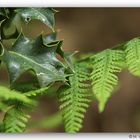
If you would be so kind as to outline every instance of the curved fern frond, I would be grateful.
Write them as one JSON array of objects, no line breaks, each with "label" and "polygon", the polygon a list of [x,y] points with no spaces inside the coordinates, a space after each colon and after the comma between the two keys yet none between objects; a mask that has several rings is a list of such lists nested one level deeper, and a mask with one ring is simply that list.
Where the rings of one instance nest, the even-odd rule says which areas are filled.
[{"label": "curved fern frond", "polygon": [[23,94],[26,96],[29,97],[37,96],[41,95],[45,92],[51,87],[49,86],[45,87],[43,87],[39,89],[30,91]]},{"label": "curved fern frond", "polygon": [[27,121],[28,123],[29,115],[25,114],[19,107],[11,107],[13,108],[9,109],[5,115],[3,122],[4,126],[4,132],[10,133],[23,132],[25,129]]},{"label": "curved fern frond", "polygon": [[92,62],[92,66],[93,70],[91,74],[92,83],[93,91],[99,103],[99,110],[101,113],[104,109],[105,104],[110,96],[111,96],[111,94],[114,89],[114,88],[118,83],[118,78],[114,73],[120,72],[122,68],[124,60],[124,52],[120,50],[115,50],[107,49],[97,54],[92,57],[91,58]]},{"label": "curved fern frond", "polygon": [[61,104],[60,107],[61,111],[62,109],[62,114],[64,122],[64,124],[66,132],[74,133],[75,132],[79,131],[82,126],[83,118],[84,118],[84,114],[89,105],[90,99],[88,98],[90,95],[91,94],[86,94],[89,90],[89,84],[84,82],[91,79],[89,79],[90,75],[89,74],[84,67],[82,67],[78,64],[74,66],[75,73],[71,76],[69,78],[69,85],[64,85],[58,90],[59,96],[59,100]]},{"label": "curved fern frond", "polygon": [[138,38],[136,38],[128,42],[125,46],[126,48],[125,47],[126,59],[126,63],[128,67],[128,69],[130,72],[131,73],[136,76],[140,76],[140,39]]},{"label": "curved fern frond", "polygon": [[35,104],[35,102],[27,97],[21,93],[13,90],[8,89],[7,87],[1,86],[0,87],[0,98],[6,100],[16,100],[22,102],[26,104]]}]

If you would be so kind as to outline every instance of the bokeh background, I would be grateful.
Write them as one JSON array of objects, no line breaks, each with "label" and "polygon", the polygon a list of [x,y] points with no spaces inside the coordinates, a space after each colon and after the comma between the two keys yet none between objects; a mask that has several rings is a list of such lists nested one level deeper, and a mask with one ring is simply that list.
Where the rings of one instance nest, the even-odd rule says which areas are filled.
[{"label": "bokeh background", "polygon": [[[82,53],[87,53],[101,51],[107,48],[110,48],[115,45],[133,38],[140,36],[140,8],[54,8],[59,11],[56,15],[56,29],[58,32],[58,39],[64,39],[63,49],[66,51],[74,51],[76,50]],[[123,70],[119,75],[120,84],[118,90],[114,92],[112,96],[109,100],[103,113],[98,113],[97,102],[92,103],[86,114],[84,121],[84,125],[80,132],[140,132],[140,78],[135,77],[130,74],[127,70]],[[27,130],[29,132],[64,132],[64,130],[61,117],[59,113],[57,113],[58,109],[58,104],[55,99],[56,97],[52,95],[48,96],[44,96],[39,99],[40,101],[38,108],[31,114],[32,118],[30,121],[31,124]],[[24,26],[23,30],[26,35],[33,38],[40,34],[43,30],[44,33],[48,33],[51,31],[44,25],[38,21],[31,21],[29,24]],[[5,83],[8,78],[7,71],[2,67],[0,71],[1,73],[0,82]],[[29,78],[27,74],[24,78]]]}]

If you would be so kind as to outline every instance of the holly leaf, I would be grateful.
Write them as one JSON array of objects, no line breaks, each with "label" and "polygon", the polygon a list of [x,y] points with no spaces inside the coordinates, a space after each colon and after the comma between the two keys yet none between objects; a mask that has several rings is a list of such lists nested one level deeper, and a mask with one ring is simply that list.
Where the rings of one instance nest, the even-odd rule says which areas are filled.
[{"label": "holly leaf", "polygon": [[53,45],[54,41],[55,43],[57,33],[55,32],[53,32],[48,35],[44,35],[43,38],[43,44],[47,46],[49,46]]},{"label": "holly leaf", "polygon": [[[77,51],[70,53],[72,52],[64,52],[61,47],[58,47],[56,51],[57,51],[57,52],[65,61],[67,65],[69,72],[74,72],[73,59],[73,54],[74,56],[77,52]],[[54,43],[55,45],[56,40],[55,42],[56,36],[57,33],[55,32],[52,33],[48,35],[50,36],[43,36],[43,41],[44,45],[49,46],[53,46]]]},{"label": "holly leaf", "polygon": [[70,72],[74,72],[73,58],[73,57],[77,52],[78,51],[72,52],[65,52],[59,47],[57,50],[57,52],[65,61],[68,67],[68,71]]},{"label": "holly leaf", "polygon": [[62,62],[57,59],[56,56],[56,49],[62,45],[62,41],[58,41],[50,47],[44,45],[43,43],[43,39],[42,35],[33,40],[26,37],[21,33],[14,44],[9,51],[5,50],[3,51],[5,52],[0,55],[0,59],[6,63],[8,70],[11,84],[14,83],[21,74],[28,70],[32,70],[37,76],[39,83],[42,86],[46,86],[51,83],[57,81],[65,81],[65,78],[66,76],[64,72],[65,71],[65,67]]},{"label": "holly leaf", "polygon": [[13,8],[1,8],[0,11],[0,40],[5,39],[13,39],[18,37],[19,33],[18,29],[17,28],[17,24],[16,26],[17,21],[15,21],[16,17],[16,13],[15,13]]},{"label": "holly leaf", "polygon": [[[11,22],[13,22],[13,19],[9,18],[11,19],[5,19],[5,20],[1,22],[0,27],[0,39],[14,39],[18,37],[19,33],[18,29],[17,29],[16,25],[15,25]],[[11,31],[8,33],[7,34],[7,30],[10,30],[8,29],[13,29],[13,31]]]},{"label": "holly leaf", "polygon": [[8,15],[5,8],[0,8],[0,22],[6,18],[8,18]]},{"label": "holly leaf", "polygon": [[29,21],[34,19],[39,20],[45,24],[49,27],[54,31],[55,21],[54,16],[56,12],[57,11],[52,8],[22,8],[14,10],[23,18],[25,22],[29,22]]}]

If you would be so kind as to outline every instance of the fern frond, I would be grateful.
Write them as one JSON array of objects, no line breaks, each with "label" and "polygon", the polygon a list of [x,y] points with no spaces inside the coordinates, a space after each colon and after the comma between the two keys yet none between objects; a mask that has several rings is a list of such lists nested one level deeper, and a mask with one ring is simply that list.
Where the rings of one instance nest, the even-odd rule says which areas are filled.
[{"label": "fern frond", "polygon": [[99,110],[101,113],[104,109],[105,104],[110,96],[111,96],[111,94],[114,89],[114,88],[118,83],[118,77],[113,73],[117,73],[120,72],[123,66],[124,58],[124,52],[120,50],[115,50],[107,49],[97,54],[92,57],[91,56],[92,64],[92,68],[93,70],[91,74],[92,83],[93,91],[99,103]]},{"label": "fern frond", "polygon": [[125,47],[126,58],[126,62],[128,69],[130,72],[131,73],[136,76],[140,76],[140,39],[138,38],[136,38],[128,42],[125,46],[126,48]]},{"label": "fern frond", "polygon": [[28,104],[35,104],[35,102],[27,97],[21,93],[13,90],[11,90],[6,87],[2,86],[0,86],[0,98],[6,100],[15,100]]},{"label": "fern frond", "polygon": [[25,129],[27,121],[28,123],[29,115],[25,114],[19,107],[13,106],[15,107],[10,108],[5,115],[3,122],[4,126],[4,132],[10,133],[23,132]]},{"label": "fern frond", "polygon": [[85,93],[89,91],[89,84],[84,82],[91,79],[89,79],[90,75],[89,74],[83,66],[82,68],[79,64],[75,65],[75,73],[71,76],[69,78],[69,85],[64,85],[58,90],[59,96],[59,100],[61,104],[60,107],[61,111],[62,109],[62,114],[64,122],[66,132],[74,133],[75,132],[79,131],[82,126],[83,118],[84,118],[84,114],[89,105],[90,100],[88,97],[91,95]]},{"label": "fern frond", "polygon": [[37,96],[41,95],[45,92],[51,87],[49,86],[45,87],[43,87],[39,89],[30,91],[23,94],[26,96],[29,97]]}]

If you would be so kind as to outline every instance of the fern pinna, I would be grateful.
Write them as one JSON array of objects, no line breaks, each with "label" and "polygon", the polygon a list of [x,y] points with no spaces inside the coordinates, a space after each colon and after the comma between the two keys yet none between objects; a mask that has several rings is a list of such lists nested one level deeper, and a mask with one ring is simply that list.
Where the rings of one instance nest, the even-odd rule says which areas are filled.
[{"label": "fern pinna", "polygon": [[[83,55],[73,56],[76,53],[70,53],[64,52],[62,48],[63,40],[56,40],[55,23],[55,14],[58,12],[52,8],[0,8],[0,66],[3,67],[6,65],[9,76],[9,85],[4,86],[0,84],[0,111],[3,111],[4,116],[0,122],[0,132],[6,132],[10,133],[15,132],[22,132],[26,131],[26,125],[28,122],[30,111],[37,107],[38,96],[48,95],[48,93],[57,96],[60,104],[60,111],[57,113],[62,115],[65,131],[72,133],[80,131],[82,127],[84,118],[86,111],[89,106],[91,101],[95,101],[95,99],[99,102],[98,104],[99,112],[103,112],[105,105],[118,83],[118,74],[124,68],[129,70],[134,75],[140,77],[140,38],[135,38],[122,44],[115,46],[115,47],[98,52],[90,53],[90,55],[85,54],[85,58]],[[21,29],[25,22],[29,22],[32,20],[39,20],[44,24],[50,28],[52,32],[48,34],[42,34],[35,38],[34,39],[27,37]],[[28,72],[34,77],[34,80],[18,82],[18,80],[22,74]],[[56,93],[48,91],[51,87],[55,88],[55,92],[58,89],[54,86],[57,81],[61,86]],[[13,39],[14,40],[9,48],[5,47],[5,44],[3,40],[8,40]],[[16,29],[14,31],[10,33],[10,29]],[[60,116],[58,120],[62,120]],[[7,35],[7,30],[9,31]]]},{"label": "fern pinna", "polygon": [[21,132],[25,131],[26,126],[26,122],[27,123],[30,116],[23,112],[21,108],[17,106],[17,107],[15,106],[11,108],[6,112],[3,122],[4,124],[4,132],[10,133]]},{"label": "fern pinna", "polygon": [[118,83],[118,77],[113,73],[117,73],[121,71],[123,64],[124,60],[124,55],[123,51],[119,50],[115,50],[107,49],[91,57],[92,72],[91,75],[93,91],[95,95],[95,96],[99,102],[99,111],[102,112],[104,108],[104,106],[108,99],[111,95],[114,88]]},{"label": "fern pinna", "polygon": [[89,84],[84,82],[88,81],[86,80],[90,80],[89,74],[87,71],[87,69],[82,66],[78,64],[75,64],[74,68],[74,72],[72,76],[69,77],[69,83],[70,84],[64,85],[61,87],[60,88],[58,92],[59,92],[59,100],[61,104],[60,106],[60,110],[62,110],[62,114],[64,122],[66,132],[71,132],[71,133],[79,131],[82,126],[83,118],[84,118],[84,114],[89,105],[90,100],[89,98],[90,94],[86,93],[89,92]]},{"label": "fern pinna", "polygon": [[133,39],[127,43],[126,44],[125,46],[126,50],[125,48],[126,58],[126,63],[128,67],[128,69],[132,74],[136,76],[140,76],[140,39],[138,38],[134,38],[136,39]]}]

